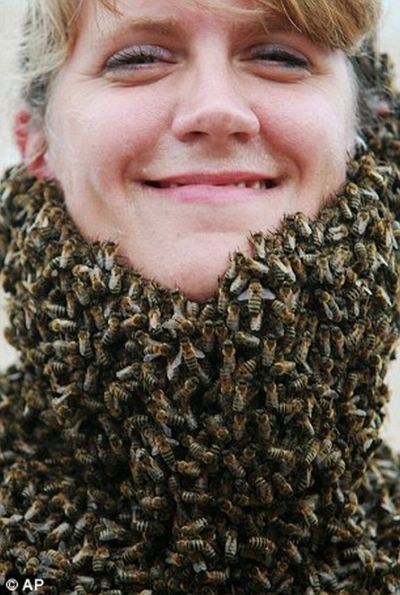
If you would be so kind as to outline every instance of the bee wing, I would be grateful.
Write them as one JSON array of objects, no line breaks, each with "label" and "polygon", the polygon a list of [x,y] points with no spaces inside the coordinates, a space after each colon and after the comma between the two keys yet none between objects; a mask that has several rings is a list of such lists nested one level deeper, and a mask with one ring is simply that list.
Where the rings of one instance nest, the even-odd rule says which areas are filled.
[{"label": "bee wing", "polygon": [[263,288],[262,295],[263,299],[270,300],[274,300],[276,297],[276,295],[270,290],[266,288]]},{"label": "bee wing", "polygon": [[175,371],[180,365],[182,361],[182,352],[181,348],[178,352],[178,353],[174,359],[167,365],[167,376],[168,380],[172,380]]},{"label": "bee wing", "polygon": [[149,354],[145,354],[143,360],[144,362],[148,362],[153,360],[161,356],[161,354],[159,353],[147,353]]},{"label": "bee wing", "polygon": [[251,294],[251,292],[249,288],[247,288],[244,292],[240,294],[237,298],[240,301],[248,300]]},{"label": "bee wing", "polygon": [[193,347],[194,353],[197,359],[203,359],[205,356],[204,352],[194,347],[194,349]]}]

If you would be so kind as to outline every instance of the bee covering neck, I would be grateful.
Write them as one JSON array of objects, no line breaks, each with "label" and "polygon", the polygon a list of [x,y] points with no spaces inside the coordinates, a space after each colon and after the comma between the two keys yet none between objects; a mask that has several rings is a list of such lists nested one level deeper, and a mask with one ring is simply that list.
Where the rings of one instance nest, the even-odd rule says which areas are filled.
[{"label": "bee covering neck", "polygon": [[[369,147],[349,165],[347,184],[313,222],[301,214],[286,217],[280,230],[272,235],[252,234],[253,256],[233,255],[215,297],[201,305],[155,284],[119,263],[114,244],[85,242],[65,213],[61,192],[53,182],[39,182],[20,171],[10,171],[2,183],[1,236],[4,288],[9,294],[10,327],[6,337],[20,352],[20,364],[2,378],[2,470],[4,478],[2,514],[7,516],[1,546],[10,568],[25,567],[29,556],[19,557],[14,538],[39,562],[35,572],[52,578],[63,592],[89,584],[103,592],[127,593],[140,588],[156,593],[294,593],[341,592],[390,593],[400,589],[398,566],[399,465],[381,445],[378,434],[388,393],[384,378],[399,330],[398,242],[399,180],[391,131],[398,120],[388,116],[371,135]],[[10,521],[18,514],[18,527]]]}]

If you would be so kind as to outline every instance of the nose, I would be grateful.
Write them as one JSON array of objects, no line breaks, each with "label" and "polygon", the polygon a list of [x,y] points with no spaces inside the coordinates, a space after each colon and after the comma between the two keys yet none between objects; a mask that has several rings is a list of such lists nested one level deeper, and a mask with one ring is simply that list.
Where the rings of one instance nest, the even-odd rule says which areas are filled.
[{"label": "nose", "polygon": [[256,136],[260,130],[260,122],[256,114],[251,107],[250,100],[246,95],[245,90],[228,67],[216,68],[214,64],[209,63],[198,70],[192,77],[188,77],[184,92],[179,100],[172,125],[172,132],[180,141],[185,142],[202,139],[212,143],[221,145],[232,139],[245,141]]}]

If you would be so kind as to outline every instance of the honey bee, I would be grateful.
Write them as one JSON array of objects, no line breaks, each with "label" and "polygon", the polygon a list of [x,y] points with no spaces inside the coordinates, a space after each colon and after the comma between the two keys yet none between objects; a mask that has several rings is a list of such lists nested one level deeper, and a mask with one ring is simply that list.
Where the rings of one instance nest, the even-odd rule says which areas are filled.
[{"label": "honey bee", "polygon": [[198,373],[199,365],[197,360],[205,357],[204,352],[194,347],[189,338],[187,337],[183,337],[180,342],[181,352],[184,361],[188,369],[192,373]]},{"label": "honey bee", "polygon": [[98,374],[99,374],[98,370],[96,366],[91,363],[87,368],[83,384],[83,388],[86,393],[94,394],[97,390]]},{"label": "honey bee", "polygon": [[168,357],[171,352],[171,348],[170,344],[164,342],[164,343],[156,341],[150,339],[146,342],[146,346],[144,352],[144,362],[151,361],[159,357]]},{"label": "honey bee", "polygon": [[298,548],[293,542],[288,540],[283,546],[283,549],[290,559],[294,561],[296,564],[300,564],[303,562],[303,558]]},{"label": "honey bee", "polygon": [[342,215],[345,219],[349,221],[353,218],[353,214],[347,202],[344,198],[341,197],[337,199],[338,205]]},{"label": "honey bee", "polygon": [[193,552],[199,552],[203,553],[206,558],[211,559],[216,558],[216,552],[212,545],[206,541],[201,539],[193,539],[191,540],[178,540],[176,543],[177,551],[182,553]]},{"label": "honey bee", "polygon": [[159,511],[165,509],[167,506],[167,502],[166,498],[159,496],[145,496],[139,500],[140,504],[144,508],[149,511]]},{"label": "honey bee", "polygon": [[249,538],[248,545],[251,549],[268,553],[271,553],[276,550],[276,544],[270,539],[266,537],[257,536]]},{"label": "honey bee", "polygon": [[[279,495],[288,496],[293,494],[293,489],[290,484],[283,476],[283,475],[277,472],[272,475],[272,481]],[[293,457],[293,453],[290,451],[285,451],[283,459],[280,453],[278,458],[282,460],[289,460]],[[284,449],[274,449],[281,451]],[[270,450],[273,450],[273,446]]]},{"label": "honey bee", "polygon": [[209,319],[213,319],[215,314],[215,308],[213,304],[209,302],[203,306],[199,315],[199,319],[200,323],[204,323],[205,321]]},{"label": "honey bee", "polygon": [[150,308],[148,313],[148,317],[149,331],[152,332],[156,332],[160,331],[161,327],[161,312],[158,306],[153,306],[155,307]]},{"label": "honey bee", "polygon": [[[328,230],[327,235],[327,240],[333,242],[338,242],[342,240],[348,236],[349,232],[348,227],[345,225],[340,225],[332,227],[331,226]],[[350,214],[351,216],[351,212],[349,209]]]},{"label": "honey bee", "polygon": [[233,373],[236,367],[236,361],[235,356],[236,350],[233,342],[228,338],[224,343],[222,347],[223,363],[223,367],[224,371],[230,374]]},{"label": "honey bee", "polygon": [[106,323],[102,307],[100,304],[95,304],[90,308],[90,312],[93,318],[96,328],[100,331],[104,330]]},{"label": "honey bee", "polygon": [[382,305],[382,306],[392,308],[393,304],[387,292],[382,286],[379,285],[375,287],[375,295],[376,297]]},{"label": "honey bee", "polygon": [[38,571],[40,567],[40,561],[37,557],[33,556],[27,560],[25,565],[24,568],[24,574],[36,576],[38,573]]},{"label": "honey bee", "polygon": [[256,260],[252,258],[243,256],[240,266],[244,266],[253,274],[260,276],[266,276],[270,271],[270,267],[263,263]]},{"label": "honey bee", "polygon": [[357,350],[363,340],[366,329],[366,323],[361,320],[354,324],[352,332],[347,335],[345,339],[345,343],[350,350]]},{"label": "honey bee", "polygon": [[227,582],[230,576],[230,570],[231,569],[227,568],[223,571],[211,570],[213,571],[207,570],[204,575],[205,583],[210,584],[218,585],[223,584]]},{"label": "honey bee", "polygon": [[103,268],[107,271],[112,271],[115,264],[115,257],[116,247],[114,243],[108,242],[102,242],[99,249],[97,253],[97,257],[98,265]]},{"label": "honey bee", "polygon": [[191,522],[190,524],[182,526],[181,529],[182,533],[186,535],[187,536],[194,535],[201,531],[205,529],[209,526],[209,523],[206,517],[200,517]]},{"label": "honey bee", "polygon": [[97,337],[96,336],[93,340],[93,345],[97,363],[101,366],[105,367],[109,366],[112,360],[111,359],[110,354],[106,351],[101,343],[101,340]]},{"label": "honey bee", "polygon": [[256,331],[260,330],[262,321],[262,299],[270,300],[274,300],[275,296],[269,289],[264,288],[259,281],[251,281],[247,289],[237,297],[239,301],[248,300],[248,309],[251,316],[250,326],[251,330]]},{"label": "honey bee", "polygon": [[96,521],[96,518],[93,512],[85,512],[78,520],[75,524],[73,532],[73,538],[81,540],[84,536],[86,532],[87,534],[94,525]]},{"label": "honey bee", "polygon": [[326,280],[330,285],[334,284],[334,278],[330,266],[328,258],[324,256],[318,256],[316,263],[319,280],[322,284]]},{"label": "honey bee", "polygon": [[345,337],[343,333],[339,327],[333,326],[335,327],[331,327],[331,333],[332,343],[334,347],[339,358],[343,358],[344,357]]},{"label": "honey bee", "polygon": [[255,256],[261,260],[264,260],[266,256],[266,241],[265,236],[260,232],[250,234],[250,241],[252,245],[254,250]]},{"label": "honey bee", "polygon": [[202,332],[202,345],[205,353],[210,353],[213,351],[215,340],[215,332],[213,322],[210,320],[205,320],[203,325]]},{"label": "honey bee", "polygon": [[271,368],[271,370],[273,374],[278,376],[287,375],[294,371],[296,367],[296,363],[292,361],[287,360],[283,360],[274,363]]},{"label": "honey bee", "polygon": [[239,331],[235,333],[235,337],[234,338],[236,343],[241,346],[248,348],[256,348],[259,346],[260,342],[260,338],[254,335],[241,331]]},{"label": "honey bee", "polygon": [[186,418],[181,415],[175,413],[171,413],[161,409],[156,413],[155,418],[160,424],[164,424],[168,426],[183,428],[186,424]]},{"label": "honey bee", "polygon": [[62,248],[61,255],[59,263],[60,268],[63,269],[72,268],[75,256],[74,253],[77,247],[77,242],[69,238],[64,244]]},{"label": "honey bee", "polygon": [[37,516],[42,514],[44,510],[44,502],[41,500],[35,500],[30,507],[29,507],[24,516],[24,519],[30,521],[34,519]]},{"label": "honey bee", "polygon": [[261,358],[261,362],[264,367],[271,367],[275,359],[276,345],[276,339],[274,338],[268,337],[263,340],[263,345]]},{"label": "honey bee", "polygon": [[145,571],[137,570],[126,571],[118,568],[116,572],[117,577],[119,582],[123,584],[148,584],[150,581],[149,573]]},{"label": "honey bee", "polygon": [[194,462],[190,462],[182,460],[176,463],[176,468],[178,472],[184,475],[188,475],[189,477],[196,478],[200,476],[201,472],[201,470],[198,464]]},{"label": "honey bee", "polygon": [[234,416],[233,421],[233,427],[232,429],[234,438],[238,442],[242,440],[245,434],[246,428],[247,419],[245,415],[240,413],[236,413]]},{"label": "honey bee", "polygon": [[104,546],[99,546],[94,552],[92,562],[92,567],[94,572],[99,573],[104,571],[106,563],[106,560],[110,558],[110,551],[108,547]]},{"label": "honey bee", "polygon": [[[278,461],[282,461],[286,462],[291,461],[294,457],[294,452],[290,450],[277,447],[270,447],[267,451],[267,455],[270,459]],[[280,479],[277,474],[275,479],[279,483]]]},{"label": "honey bee", "polygon": [[352,233],[358,236],[363,236],[370,222],[370,215],[368,211],[364,210],[360,210],[357,214],[354,222],[351,229]]},{"label": "honey bee", "polygon": [[136,362],[134,363],[129,365],[117,371],[116,374],[118,380],[124,381],[137,377],[140,373],[140,364]]},{"label": "honey bee", "polygon": [[155,438],[155,443],[158,450],[162,458],[167,465],[169,467],[173,470],[175,470],[176,463],[176,459],[172,448],[170,444],[164,435],[158,434]]},{"label": "honey bee", "polygon": [[227,313],[226,324],[229,330],[236,332],[240,326],[240,307],[236,302],[231,302],[227,307]]},{"label": "honey bee", "polygon": [[307,238],[312,235],[312,230],[309,224],[309,219],[305,214],[301,213],[296,213],[293,218],[294,227],[299,235]]},{"label": "honey bee", "polygon": [[209,494],[196,491],[183,490],[181,493],[182,502],[189,504],[193,504],[203,506],[209,505],[212,498]]},{"label": "honey bee", "polygon": [[247,284],[249,280],[249,276],[247,272],[240,270],[235,278],[232,282],[229,289],[232,294],[237,295],[241,293]]},{"label": "honey bee", "polygon": [[121,327],[127,334],[138,329],[144,329],[147,324],[147,318],[144,314],[137,312],[122,321]]},{"label": "honey bee", "polygon": [[224,314],[227,308],[229,301],[230,296],[227,288],[221,285],[218,289],[217,309],[220,314]]},{"label": "honey bee", "polygon": [[325,324],[321,324],[319,330],[319,340],[322,353],[327,357],[331,357],[331,336],[330,327]]},{"label": "honey bee", "polygon": [[253,357],[241,363],[237,368],[237,376],[239,377],[243,377],[244,380],[249,381],[252,377],[252,376],[256,369],[257,365],[257,361],[258,361],[256,357]]},{"label": "honey bee", "polygon": [[106,346],[108,346],[115,342],[118,338],[120,334],[120,322],[119,317],[115,315],[111,315],[108,320],[107,324],[107,328],[104,333],[101,339],[101,343]]},{"label": "honey bee", "polygon": [[294,282],[296,281],[296,276],[293,270],[290,262],[287,257],[279,257],[271,254],[270,260],[273,270],[275,278],[281,282],[285,281]]},{"label": "honey bee", "polygon": [[109,278],[108,283],[108,287],[111,293],[115,294],[119,294],[121,292],[122,284],[122,279],[123,275],[121,267],[114,265],[111,269]]},{"label": "honey bee", "polygon": [[308,527],[317,527],[319,523],[318,518],[315,513],[315,502],[312,498],[300,501],[298,505],[298,509],[300,513],[304,518],[305,522]]},{"label": "honey bee", "polygon": [[75,332],[77,329],[77,324],[73,321],[67,319],[63,319],[55,318],[49,324],[50,330],[56,333],[62,333]]},{"label": "honey bee", "polygon": [[291,312],[285,303],[277,299],[274,299],[271,304],[271,307],[274,313],[284,322],[288,324],[292,324],[294,322],[295,318],[294,314]]},{"label": "honey bee", "polygon": [[339,322],[343,319],[343,314],[336,302],[336,301],[332,295],[326,291],[319,291],[318,296],[323,307],[326,317],[330,320],[335,322]]},{"label": "honey bee", "polygon": [[103,277],[103,274],[100,268],[96,265],[91,269],[89,274],[91,286],[95,294],[103,294],[106,289],[106,284]]},{"label": "honey bee", "polygon": [[224,552],[225,556],[228,560],[232,561],[236,558],[238,548],[237,539],[237,532],[231,529],[226,532]]},{"label": "honey bee", "polygon": [[299,413],[302,409],[302,404],[300,400],[298,399],[294,399],[289,402],[281,403],[278,404],[277,408],[277,412],[284,415],[289,415]]},{"label": "honey bee", "polygon": [[265,504],[270,504],[273,500],[273,494],[271,485],[267,482],[265,478],[261,476],[259,476],[255,479],[254,484],[258,492],[262,502]]},{"label": "honey bee", "polygon": [[246,472],[244,468],[233,453],[227,453],[223,458],[224,463],[232,474],[232,475],[238,479],[244,479],[246,476]]},{"label": "honey bee", "polygon": [[337,578],[332,569],[331,569],[326,565],[324,565],[323,569],[319,570],[318,573],[321,581],[323,585],[329,589],[330,591],[335,593],[340,591],[339,583]]},{"label": "honey bee", "polygon": [[[146,547],[144,542],[140,542],[133,545],[127,547],[123,549],[121,557],[123,561],[128,563],[130,562],[134,562],[142,557],[145,553]],[[134,526],[132,530],[135,530]]]},{"label": "honey bee", "polygon": [[185,381],[182,387],[179,388],[174,394],[172,398],[174,401],[181,402],[185,402],[189,401],[190,397],[194,394],[199,386],[199,380],[196,376],[192,376]]},{"label": "honey bee", "polygon": [[232,411],[235,413],[242,413],[246,407],[248,396],[248,392],[249,386],[246,380],[240,377],[237,382],[235,387],[235,391],[232,403]]},{"label": "honey bee", "polygon": [[85,329],[81,329],[78,333],[78,347],[80,355],[86,359],[90,359],[93,355],[93,352],[90,341],[90,335],[89,331]]}]

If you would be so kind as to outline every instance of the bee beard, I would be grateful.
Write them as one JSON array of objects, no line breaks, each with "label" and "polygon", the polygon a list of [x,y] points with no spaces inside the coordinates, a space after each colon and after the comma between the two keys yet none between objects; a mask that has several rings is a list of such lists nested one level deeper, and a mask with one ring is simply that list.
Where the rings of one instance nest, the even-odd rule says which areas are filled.
[{"label": "bee beard", "polygon": [[[200,305],[145,279],[119,264],[114,245],[107,243],[88,244],[81,238],[64,211],[61,191],[51,182],[37,182],[24,174],[10,174],[3,183],[2,231],[4,287],[9,294],[10,327],[6,337],[21,353],[21,363],[2,379],[2,392],[9,396],[7,420],[13,459],[21,474],[8,486],[8,502],[16,502],[22,489],[33,482],[55,524],[75,522],[75,530],[59,539],[32,534],[27,514],[17,529],[39,552],[62,541],[64,556],[70,561],[85,538],[111,548],[115,581],[135,583],[158,592],[213,593],[303,592],[320,582],[326,590],[364,586],[379,588],[391,573],[373,568],[379,557],[393,555],[383,537],[378,548],[375,539],[379,526],[374,507],[379,498],[379,484],[393,472],[389,458],[377,473],[370,462],[380,442],[378,434],[388,394],[384,379],[398,330],[398,279],[396,254],[398,230],[392,217],[396,207],[394,169],[379,167],[370,153],[351,163],[344,193],[330,201],[314,222],[299,214],[286,216],[279,233],[252,235],[253,258],[234,255],[214,299]],[[69,516],[54,504],[56,497],[68,498],[73,510]],[[81,521],[88,510],[93,520]]]}]

